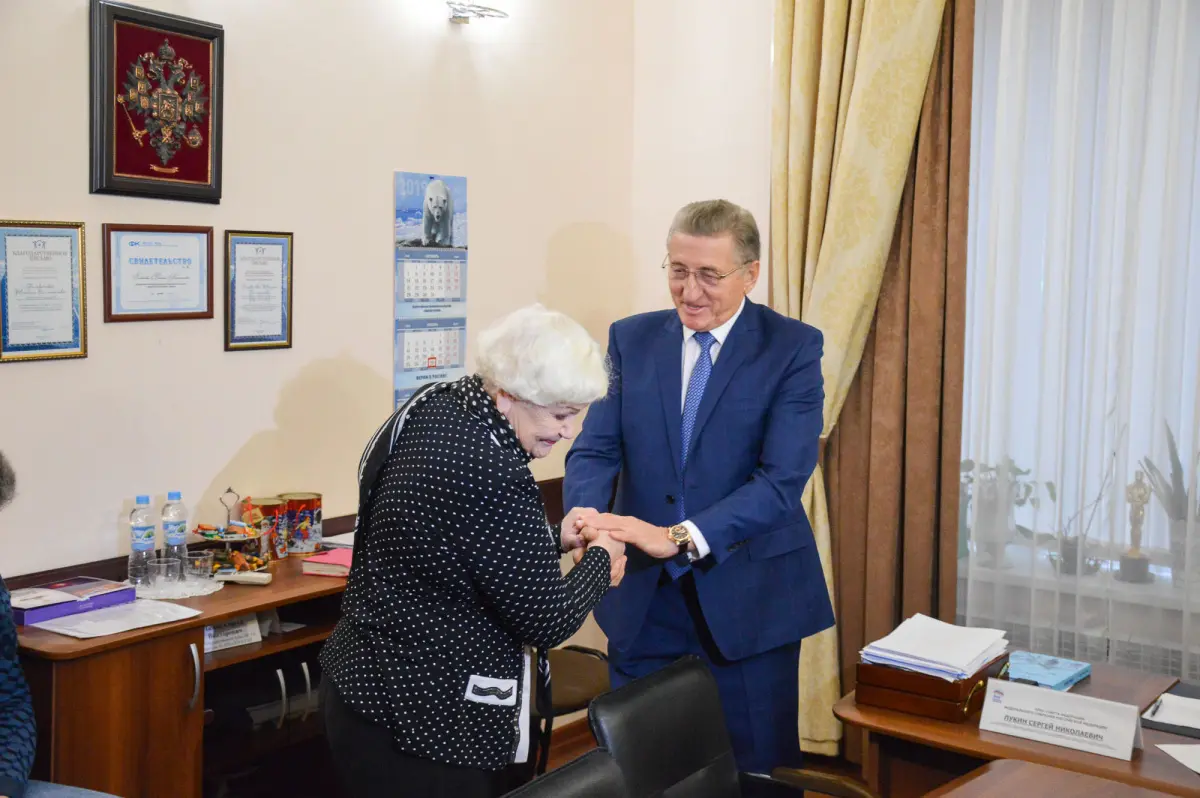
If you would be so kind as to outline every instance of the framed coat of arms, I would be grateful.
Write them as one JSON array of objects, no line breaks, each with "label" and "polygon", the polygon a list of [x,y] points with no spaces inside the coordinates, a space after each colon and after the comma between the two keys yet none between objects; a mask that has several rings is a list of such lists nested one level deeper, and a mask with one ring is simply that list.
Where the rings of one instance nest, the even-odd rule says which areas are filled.
[{"label": "framed coat of arms", "polygon": [[224,32],[222,26],[106,0],[91,0],[91,193],[121,194],[188,201],[220,203],[221,179]]}]

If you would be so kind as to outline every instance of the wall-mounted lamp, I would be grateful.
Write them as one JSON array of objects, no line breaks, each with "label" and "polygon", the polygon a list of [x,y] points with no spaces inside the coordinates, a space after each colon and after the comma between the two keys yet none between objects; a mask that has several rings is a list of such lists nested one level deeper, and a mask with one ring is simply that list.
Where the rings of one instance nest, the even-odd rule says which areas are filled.
[{"label": "wall-mounted lamp", "polygon": [[457,24],[468,24],[472,18],[506,18],[510,15],[498,9],[470,2],[457,2],[453,0],[447,0],[451,22]]}]

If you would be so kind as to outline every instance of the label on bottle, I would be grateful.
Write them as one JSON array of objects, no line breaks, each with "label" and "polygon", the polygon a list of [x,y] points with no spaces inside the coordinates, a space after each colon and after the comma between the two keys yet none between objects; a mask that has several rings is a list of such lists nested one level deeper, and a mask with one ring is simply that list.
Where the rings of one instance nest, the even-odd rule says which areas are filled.
[{"label": "label on bottle", "polygon": [[186,524],[182,521],[163,521],[163,527],[166,545],[171,546],[182,545],[186,543]]},{"label": "label on bottle", "polygon": [[131,535],[132,533],[131,546],[132,550],[136,552],[142,552],[152,550],[155,544],[155,525],[135,525],[131,527]]}]

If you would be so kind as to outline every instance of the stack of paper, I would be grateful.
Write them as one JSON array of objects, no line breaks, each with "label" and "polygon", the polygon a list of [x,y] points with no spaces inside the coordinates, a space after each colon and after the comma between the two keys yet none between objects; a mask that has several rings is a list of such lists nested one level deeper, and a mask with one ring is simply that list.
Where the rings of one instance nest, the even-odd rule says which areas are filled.
[{"label": "stack of paper", "polygon": [[956,626],[918,614],[906,620],[889,635],[868,645],[860,652],[863,662],[886,665],[942,678],[948,681],[957,681],[972,676],[986,664],[1007,651],[1007,641],[1002,630]]}]

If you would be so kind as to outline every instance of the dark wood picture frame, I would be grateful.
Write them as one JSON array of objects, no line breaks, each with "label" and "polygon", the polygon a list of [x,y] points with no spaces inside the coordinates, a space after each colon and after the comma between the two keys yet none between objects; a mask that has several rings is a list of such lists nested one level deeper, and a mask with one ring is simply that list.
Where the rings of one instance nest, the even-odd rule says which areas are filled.
[{"label": "dark wood picture frame", "polygon": [[[223,77],[224,31],[219,25],[106,0],[90,1],[90,127],[90,193],[118,194],[184,201],[220,203],[222,179]],[[195,64],[181,52],[202,54]],[[162,79],[167,73],[176,80]]]},{"label": "dark wood picture frame", "polygon": [[[213,245],[214,227],[194,226],[119,224],[105,223],[102,228],[103,244],[104,318],[105,323],[121,322],[162,321],[192,319],[211,319],[215,317],[214,298],[214,278]],[[157,233],[181,233],[206,236],[207,276],[206,280],[207,310],[196,312],[129,314],[115,314],[113,307],[113,291],[115,287],[113,268],[112,236],[113,232]]]},{"label": "dark wood picture frame", "polygon": [[[294,263],[294,233],[277,231],[225,230],[224,284],[225,297],[224,306],[224,348],[226,352],[262,350],[267,349],[291,349],[293,344]],[[283,307],[286,317],[283,322],[283,340],[266,340],[246,342],[234,341],[235,290],[233,268],[233,247],[235,239],[276,239],[284,243],[286,262],[284,276],[284,292]]]}]

